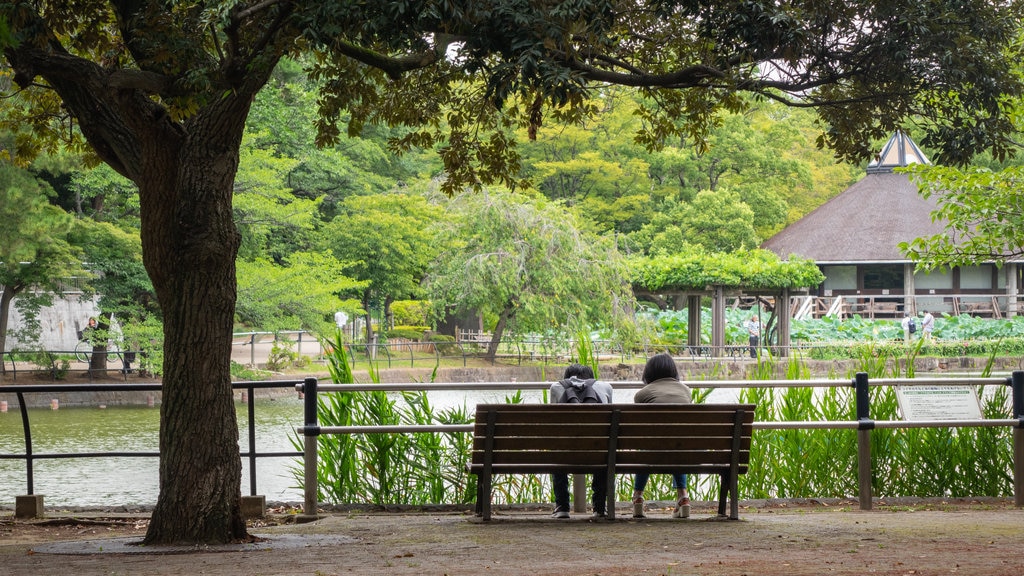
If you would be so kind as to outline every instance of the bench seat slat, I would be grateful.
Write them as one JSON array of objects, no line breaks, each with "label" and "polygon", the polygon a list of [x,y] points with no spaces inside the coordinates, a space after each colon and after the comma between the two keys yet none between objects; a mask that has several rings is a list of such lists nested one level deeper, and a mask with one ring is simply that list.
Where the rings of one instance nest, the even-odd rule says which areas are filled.
[{"label": "bench seat slat", "polygon": [[[539,436],[605,435],[609,434],[610,426],[608,422],[592,423],[586,422],[582,423],[570,418],[552,419],[543,424],[535,423],[504,422],[495,424],[495,436],[516,436],[520,435]],[[734,422],[677,422],[662,423],[641,423],[637,422],[622,424],[618,427],[619,436],[642,435],[656,435],[661,436],[687,434],[694,435],[731,435]],[[478,436],[486,435],[486,427],[474,427],[474,433]]]},{"label": "bench seat slat", "polygon": [[[728,465],[731,461],[731,450],[709,451],[692,450],[692,451],[616,451],[616,465],[632,464],[663,464],[668,465],[677,464],[706,463],[716,465]],[[497,465],[509,463],[566,464],[606,464],[607,451],[553,450],[550,451],[496,451],[492,453],[492,464]],[[749,460],[749,451],[741,451],[741,460]],[[482,452],[474,455],[474,463],[482,461]]]},{"label": "bench seat slat", "polygon": [[[576,474],[591,474],[606,470],[604,465],[565,464],[552,465],[548,464],[523,463],[496,465],[491,473],[498,474],[546,474],[554,472]],[[617,465],[616,472],[622,474],[635,474],[639,472],[658,474],[682,473],[687,474],[716,474],[728,473],[731,468],[727,465],[691,464],[687,465],[626,464],[621,467]],[[748,465],[740,465],[738,473],[747,473]],[[470,473],[478,473],[480,467],[473,466],[469,468]]]}]

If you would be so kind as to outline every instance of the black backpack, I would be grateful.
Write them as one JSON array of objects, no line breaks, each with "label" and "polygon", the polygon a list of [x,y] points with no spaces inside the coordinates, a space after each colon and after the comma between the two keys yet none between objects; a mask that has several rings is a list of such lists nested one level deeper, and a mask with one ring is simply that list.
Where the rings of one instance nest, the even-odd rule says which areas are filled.
[{"label": "black backpack", "polygon": [[564,395],[561,403],[603,403],[603,400],[594,388],[595,379],[580,380],[576,379],[563,379],[558,382],[564,387]]},{"label": "black backpack", "polygon": [[917,328],[915,319],[911,318],[908,324],[908,330],[911,334],[915,333]]}]

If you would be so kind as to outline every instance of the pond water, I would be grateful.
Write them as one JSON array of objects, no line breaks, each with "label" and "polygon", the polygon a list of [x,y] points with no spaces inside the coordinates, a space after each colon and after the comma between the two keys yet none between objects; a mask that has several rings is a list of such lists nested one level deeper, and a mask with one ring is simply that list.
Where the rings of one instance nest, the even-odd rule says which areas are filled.
[{"label": "pond water", "polygon": [[[154,505],[158,494],[158,457],[91,457],[35,460],[33,464],[34,493],[44,495],[45,506],[83,506]],[[158,452],[159,408],[112,406],[104,409],[96,408],[29,409],[34,454],[44,454],[79,452]],[[302,401],[296,398],[257,399],[255,408],[256,433],[255,446],[257,452],[285,452],[298,450],[292,442],[297,436],[293,430],[302,420]],[[268,501],[302,502],[303,494],[290,470],[302,468],[298,457],[275,457],[257,459],[257,493],[265,495]],[[0,463],[0,503],[13,506],[16,496],[27,493],[26,465],[24,460],[2,459]],[[20,410],[0,414],[0,454],[24,454],[24,440]],[[247,414],[246,403],[237,403],[241,452],[248,452]],[[247,458],[243,462],[242,495],[250,494],[249,466]]]},{"label": "pond water", "polygon": [[[153,506],[158,496],[158,457],[85,457],[35,460],[33,466],[34,493],[43,495],[46,507],[101,507],[131,505]],[[48,409],[30,409],[34,454],[82,452],[158,452],[159,408],[143,406],[111,406],[103,409],[97,407]],[[293,397],[259,398],[255,401],[256,451],[261,453],[299,451],[292,439],[299,438],[293,429],[303,422],[303,400]],[[266,496],[267,502],[303,502],[303,491],[293,473],[302,469],[301,458],[297,457],[257,458],[256,475],[256,493]],[[451,407],[473,406],[477,403],[502,403],[511,392],[431,391],[428,397],[435,412]],[[19,459],[0,459],[0,505],[13,506],[16,495],[27,494],[26,463]],[[25,451],[20,411],[13,409],[0,415],[0,454],[21,454]],[[241,452],[248,452],[247,405],[239,402],[237,408]],[[249,461],[243,458],[241,491],[244,496],[250,493]],[[615,389],[614,402],[631,402],[636,389]],[[528,389],[522,393],[524,402],[542,402],[542,392]]]}]

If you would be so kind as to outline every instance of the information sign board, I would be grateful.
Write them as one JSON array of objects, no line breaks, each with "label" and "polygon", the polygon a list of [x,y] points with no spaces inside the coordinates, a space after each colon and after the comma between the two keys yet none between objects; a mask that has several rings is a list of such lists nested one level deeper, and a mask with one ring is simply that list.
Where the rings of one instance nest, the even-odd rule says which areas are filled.
[{"label": "information sign board", "polygon": [[896,391],[898,404],[904,420],[969,420],[982,418],[981,407],[975,389],[970,386],[897,386]]}]

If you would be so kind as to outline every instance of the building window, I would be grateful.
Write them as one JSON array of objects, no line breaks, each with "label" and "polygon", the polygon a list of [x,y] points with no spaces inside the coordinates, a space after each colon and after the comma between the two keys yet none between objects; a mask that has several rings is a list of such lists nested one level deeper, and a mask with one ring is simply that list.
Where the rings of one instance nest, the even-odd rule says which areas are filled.
[{"label": "building window", "polygon": [[902,264],[894,265],[867,265],[863,267],[863,288],[868,290],[875,289],[886,289],[903,291],[904,285],[904,268]]}]

